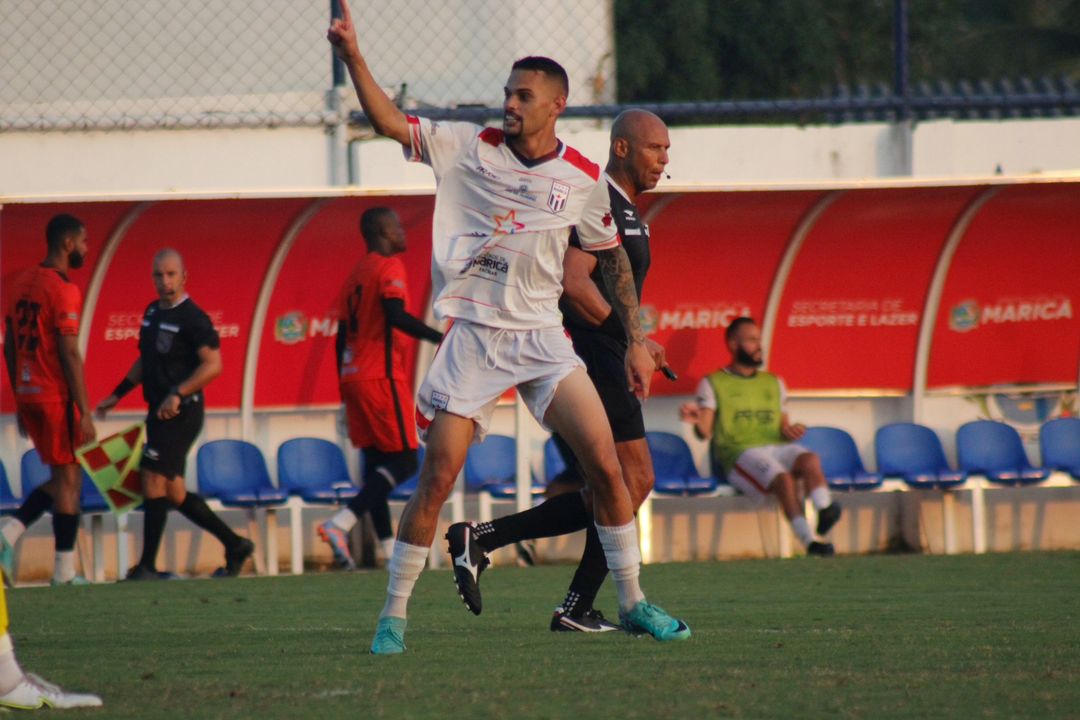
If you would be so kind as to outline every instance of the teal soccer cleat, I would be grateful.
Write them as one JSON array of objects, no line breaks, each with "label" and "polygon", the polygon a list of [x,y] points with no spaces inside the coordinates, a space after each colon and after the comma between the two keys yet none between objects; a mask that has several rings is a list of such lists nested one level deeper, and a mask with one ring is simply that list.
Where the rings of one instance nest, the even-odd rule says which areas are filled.
[{"label": "teal soccer cleat", "polygon": [[8,587],[13,587],[14,583],[14,577],[12,573],[14,561],[14,548],[1,533],[0,535],[0,570],[2,570],[4,584]]},{"label": "teal soccer cleat", "polygon": [[685,623],[669,615],[662,609],[643,600],[637,603],[631,610],[626,612],[620,611],[620,620],[624,628],[630,632],[645,633],[650,635],[659,641],[683,640],[691,637],[691,631]]},{"label": "teal soccer cleat", "polygon": [[399,654],[405,651],[404,635],[406,626],[406,619],[389,616],[378,619],[376,631],[371,647],[371,655],[382,655]]}]

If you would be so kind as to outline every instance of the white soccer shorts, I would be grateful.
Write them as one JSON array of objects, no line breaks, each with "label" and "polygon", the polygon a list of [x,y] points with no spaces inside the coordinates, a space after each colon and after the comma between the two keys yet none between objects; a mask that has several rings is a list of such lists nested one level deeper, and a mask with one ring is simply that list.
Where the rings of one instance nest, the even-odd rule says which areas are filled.
[{"label": "white soccer shorts", "polygon": [[780,473],[790,473],[794,464],[799,456],[810,451],[805,447],[795,443],[768,445],[747,449],[738,458],[728,477],[728,482],[746,496],[755,497],[763,497],[768,494],[772,482]]},{"label": "white soccer shorts", "polygon": [[416,406],[418,431],[423,438],[438,409],[474,420],[477,430],[474,442],[480,442],[488,431],[493,411],[500,397],[510,388],[516,387],[527,407],[541,425],[558,384],[575,369],[585,365],[575,353],[569,337],[561,326],[524,330],[508,330],[455,320],[443,339],[418,393]]}]

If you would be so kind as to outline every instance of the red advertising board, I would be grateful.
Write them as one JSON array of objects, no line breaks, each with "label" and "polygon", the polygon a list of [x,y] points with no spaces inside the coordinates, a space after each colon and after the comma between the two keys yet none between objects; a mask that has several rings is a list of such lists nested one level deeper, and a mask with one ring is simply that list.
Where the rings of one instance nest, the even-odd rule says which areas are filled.
[{"label": "red advertising board", "polygon": [[[105,244],[123,218],[136,204],[129,202],[96,202],[92,203],[36,204],[10,204],[0,208],[0,290],[1,302],[6,302],[6,288],[11,280],[22,271],[41,262],[46,254],[45,227],[52,217],[60,213],[72,214],[83,222],[87,230],[88,253],[83,268],[71,272],[67,277],[81,289],[85,299],[86,290]],[[13,412],[14,402],[5,371],[0,386],[0,412]],[[6,316],[7,307],[0,309],[0,317]]]},{"label": "red advertising board", "polygon": [[[182,254],[188,274],[187,290],[194,301],[209,314],[221,338],[223,372],[205,391],[208,408],[239,408],[245,354],[254,306],[274,251],[291,222],[311,199],[257,200],[162,201],[147,209],[128,230],[109,267],[90,331],[86,367],[91,403],[95,403],[110,392],[137,356],[137,339],[143,310],[156,296],[151,278],[152,257],[160,249],[171,246]],[[133,392],[123,402],[122,409],[144,409],[140,393]]]},{"label": "red advertising board", "polygon": [[935,327],[928,371],[928,387],[933,388],[1076,382],[1080,363],[1080,321],[1075,314],[1080,292],[1080,184],[1007,186],[985,204],[972,221],[955,254],[942,295],[941,306]]},{"label": "red advertising board", "polygon": [[787,278],[776,318],[768,364],[794,390],[864,390],[907,393],[912,387],[920,322],[933,272],[954,222],[982,188],[916,188],[848,191],[831,203],[809,231]]},{"label": "red advertising board", "polygon": [[[377,206],[389,206],[398,212],[406,231],[408,248],[403,257],[406,266],[409,294],[407,311],[424,318],[430,286],[431,216],[434,200],[433,196],[404,196],[389,198],[349,198],[329,201],[304,227],[296,239],[281,270],[269,305],[260,347],[255,394],[255,407],[291,407],[338,404],[340,400],[337,383],[334,346],[337,324],[334,305],[344,282],[366,251],[359,229],[359,219],[364,210]],[[415,341],[399,332],[405,344],[410,378],[415,358]]]},{"label": "red advertising board", "polygon": [[748,314],[761,319],[782,254],[799,221],[822,196],[821,192],[784,192],[738,193],[711,192],[652,196],[643,214],[650,227],[652,263],[643,291],[642,309],[645,326],[651,337],[665,346],[669,365],[680,375],[674,384],[656,374],[651,390],[655,395],[691,394],[702,377],[729,362],[723,336],[725,328],[737,316]]}]

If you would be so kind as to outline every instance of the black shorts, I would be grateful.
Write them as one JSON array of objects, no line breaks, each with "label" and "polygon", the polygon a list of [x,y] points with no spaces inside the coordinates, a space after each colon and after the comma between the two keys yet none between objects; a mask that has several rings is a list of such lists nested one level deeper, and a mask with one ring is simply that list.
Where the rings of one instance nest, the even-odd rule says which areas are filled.
[{"label": "black shorts", "polygon": [[645,438],[645,433],[641,404],[634,394],[629,390],[625,364],[626,346],[619,340],[598,332],[568,328],[576,354],[585,362],[588,374],[595,386],[604,406],[616,442],[625,442]]},{"label": "black shorts", "polygon": [[372,446],[362,448],[363,466],[363,473],[366,483],[372,473],[389,474],[394,479],[390,482],[395,487],[411,477],[418,470],[418,453],[416,449],[409,449],[387,452]]},{"label": "black shorts", "polygon": [[201,430],[204,419],[204,408],[202,402],[189,402],[181,406],[180,414],[170,420],[161,420],[156,417],[156,403],[146,418],[147,437],[139,468],[164,476],[168,479],[185,476],[186,457]]}]

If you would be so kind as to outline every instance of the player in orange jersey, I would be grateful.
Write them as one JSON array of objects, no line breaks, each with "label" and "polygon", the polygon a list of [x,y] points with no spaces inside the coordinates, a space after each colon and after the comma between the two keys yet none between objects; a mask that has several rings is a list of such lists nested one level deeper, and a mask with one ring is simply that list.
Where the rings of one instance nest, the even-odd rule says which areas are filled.
[{"label": "player in orange jersey", "polygon": [[375,207],[362,213],[360,229],[368,250],[343,287],[338,304],[339,325],[336,349],[341,395],[346,411],[351,443],[363,451],[364,488],[348,505],[319,527],[319,536],[331,546],[337,565],[350,569],[357,567],[350,553],[346,535],[365,512],[369,512],[385,558],[391,558],[394,544],[387,497],[392,489],[417,471],[417,441],[412,388],[405,371],[402,333],[438,343],[443,335],[406,311],[407,288],[404,263],[397,256],[406,250],[406,236],[398,216],[391,208]]},{"label": "player in orange jersey", "polygon": [[50,479],[30,493],[17,512],[0,526],[0,562],[9,577],[14,546],[19,537],[47,510],[52,509],[56,557],[52,584],[84,584],[87,580],[75,574],[74,549],[78,529],[82,475],[74,455],[75,448],[96,438],[96,431],[90,415],[78,336],[82,305],[81,290],[67,278],[68,271],[82,267],[87,251],[87,232],[82,222],[69,214],[53,216],[46,228],[47,256],[42,263],[21,273],[10,287],[5,304],[5,333],[4,352],[9,376],[16,399],[17,419],[21,434],[30,437],[43,462],[50,467]]}]

